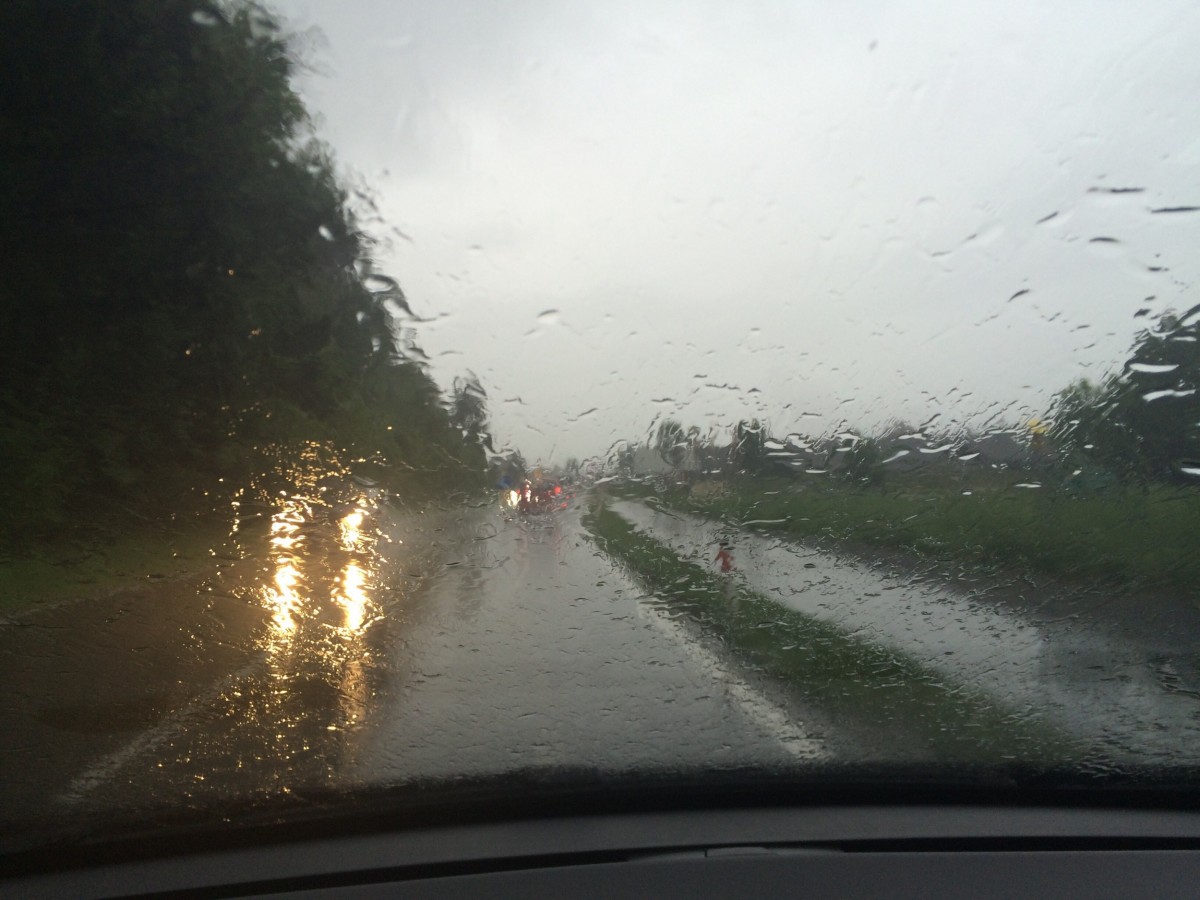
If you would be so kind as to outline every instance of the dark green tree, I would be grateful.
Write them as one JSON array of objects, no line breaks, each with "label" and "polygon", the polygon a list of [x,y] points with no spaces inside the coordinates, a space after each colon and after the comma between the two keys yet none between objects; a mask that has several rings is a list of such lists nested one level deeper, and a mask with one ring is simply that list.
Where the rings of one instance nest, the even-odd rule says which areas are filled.
[{"label": "dark green tree", "polygon": [[735,429],[732,456],[735,468],[747,474],[755,475],[761,473],[767,459],[765,450],[766,428],[756,419],[740,421]]},{"label": "dark green tree", "polygon": [[462,431],[464,440],[469,444],[483,443],[487,436],[487,396],[477,377],[459,377],[454,380],[451,404],[451,419],[455,426]]},{"label": "dark green tree", "polygon": [[1075,382],[1057,396],[1053,412],[1054,426],[1051,436],[1060,454],[1069,461],[1101,467],[1127,481],[1175,480],[1196,483],[1194,472],[1200,459],[1200,311],[1198,305],[1182,316],[1165,313],[1155,324],[1139,333],[1122,371],[1095,385],[1086,381]]},{"label": "dark green tree", "polygon": [[307,113],[290,84],[295,65],[287,40],[271,16],[257,5],[190,0],[11,0],[0,5],[0,134],[0,243],[5,249],[5,277],[0,282],[0,466],[7,490],[0,531],[13,538],[120,497],[124,506],[172,504],[183,485],[219,475],[243,475],[258,449],[273,443],[331,440],[394,458],[396,471],[467,472],[476,467],[428,375],[398,345],[392,311],[407,309],[396,282],[371,272],[371,242],[362,235],[327,148],[312,139]]},{"label": "dark green tree", "polygon": [[861,486],[881,485],[884,479],[883,456],[878,440],[870,438],[859,438],[845,452],[845,463],[841,473],[848,481]]},{"label": "dark green tree", "polygon": [[520,451],[514,449],[508,454],[507,458],[508,470],[516,482],[524,479],[528,473],[528,468],[527,463]]},{"label": "dark green tree", "polygon": [[659,424],[655,438],[655,447],[663,460],[673,467],[678,468],[683,462],[687,449],[687,436],[681,424],[671,419],[666,419]]}]

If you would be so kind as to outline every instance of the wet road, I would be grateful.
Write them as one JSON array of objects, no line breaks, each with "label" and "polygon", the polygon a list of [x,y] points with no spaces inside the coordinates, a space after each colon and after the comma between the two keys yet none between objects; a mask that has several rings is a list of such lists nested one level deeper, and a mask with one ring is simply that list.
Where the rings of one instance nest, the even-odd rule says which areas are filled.
[{"label": "wet road", "polygon": [[[231,548],[190,577],[148,583],[103,597],[47,609],[0,624],[0,808],[10,830],[42,817],[52,821],[94,809],[206,807],[237,798],[549,767],[618,771],[785,765],[853,756],[852,738],[731,658],[722,646],[652,600],[589,541],[576,508],[533,518],[515,517],[492,505],[415,515],[364,495],[357,504],[316,507],[289,500],[268,519],[235,533]],[[685,556],[711,564],[718,538],[733,538],[739,578],[760,593],[872,643],[892,648],[1011,709],[1047,720],[1093,743],[1102,759],[1193,763],[1200,747],[1200,673],[1195,662],[1195,611],[1140,615],[1081,596],[1031,602],[1000,590],[971,592],[749,532],[618,501],[614,509]]]},{"label": "wet road", "polygon": [[421,516],[405,515],[382,503],[318,516],[301,504],[283,508],[260,531],[240,536],[245,553],[203,574],[29,615],[0,627],[0,675],[8,689],[0,703],[0,792],[8,822],[98,808],[207,806],[215,801],[318,787],[407,782],[430,777],[498,773],[532,766],[577,766],[607,770],[788,763],[825,757],[827,747],[795,710],[781,707],[712,648],[652,604],[587,541],[575,509],[533,519],[511,519],[495,507]]},{"label": "wet road", "polygon": [[461,773],[493,772],[519,766],[576,765],[605,769],[680,768],[794,761],[823,755],[822,745],[725,662],[653,605],[583,538],[576,509],[552,517],[501,525],[496,536],[480,541],[430,591],[418,623],[390,648],[388,701],[362,745],[355,771],[367,778],[437,774],[449,767]]},{"label": "wet road", "polygon": [[1191,603],[1167,597],[1115,596],[1096,591],[1035,584],[1027,578],[1009,584],[978,581],[968,589],[915,575],[903,565],[875,564],[760,533],[631,501],[614,501],[612,509],[683,556],[712,567],[719,540],[733,542],[739,580],[752,589],[788,607],[836,625],[857,638],[892,648],[1022,716],[1036,717],[1093,746],[1095,758],[1109,761],[1189,766],[1200,762],[1200,612]]}]

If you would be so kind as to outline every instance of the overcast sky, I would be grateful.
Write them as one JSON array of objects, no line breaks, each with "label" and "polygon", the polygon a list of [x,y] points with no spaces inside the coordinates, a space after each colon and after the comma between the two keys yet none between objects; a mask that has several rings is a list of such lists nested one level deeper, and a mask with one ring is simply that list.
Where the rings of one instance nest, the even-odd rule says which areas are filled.
[{"label": "overcast sky", "polygon": [[359,0],[275,0],[311,68],[298,84],[342,167],[378,197],[381,268],[399,280],[420,317],[417,335],[441,384],[470,370],[484,383],[497,438],[532,460],[601,454],[617,439],[644,437],[660,415],[708,428],[755,416],[769,420],[774,434],[823,432],[846,425],[867,430],[891,419],[942,424],[1013,421],[1044,410],[1055,392],[1077,377],[1099,377],[1121,362],[1140,324],[1134,313],[1192,307],[1200,253],[1200,214],[1151,210],[1200,205],[1200,7],[1190,2],[887,3],[513,2]]}]

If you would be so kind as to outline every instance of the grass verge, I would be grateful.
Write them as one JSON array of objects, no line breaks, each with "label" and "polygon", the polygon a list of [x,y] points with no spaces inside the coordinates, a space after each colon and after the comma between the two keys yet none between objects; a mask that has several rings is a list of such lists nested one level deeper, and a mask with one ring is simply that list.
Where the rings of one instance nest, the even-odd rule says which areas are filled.
[{"label": "grass verge", "polygon": [[937,760],[975,765],[1002,764],[1015,760],[1056,766],[1079,756],[1084,748],[1030,715],[1002,708],[980,693],[947,682],[945,676],[887,648],[853,638],[834,626],[814,619],[738,586],[729,595],[724,578],[677,556],[671,549],[636,529],[617,514],[598,505],[591,508],[583,520],[603,551],[624,565],[638,584],[675,613],[682,614],[722,640],[735,654],[783,684],[804,703],[824,711],[833,720],[862,732],[883,736],[881,747],[888,748],[887,735],[894,734],[897,747],[916,743]]},{"label": "grass verge", "polygon": [[[734,523],[752,522],[754,528],[793,537],[884,547],[915,553],[938,564],[1038,573],[1064,580],[1151,591],[1163,591],[1200,602],[1200,555],[1195,552],[1195,535],[1200,534],[1200,491],[1165,487],[1085,495],[1047,488],[1031,489],[996,483],[899,483],[884,490],[829,483],[809,484],[782,479],[748,478],[726,484],[723,491],[703,496],[669,492],[661,500],[677,508]],[[631,489],[649,493],[643,485]]]},{"label": "grass verge", "polygon": [[18,614],[43,605],[87,597],[93,597],[156,580],[175,577],[207,568],[211,563],[213,550],[222,546],[228,538],[228,522],[195,522],[178,531],[152,527],[104,540],[96,538],[48,543],[25,555],[0,559],[0,616]]}]

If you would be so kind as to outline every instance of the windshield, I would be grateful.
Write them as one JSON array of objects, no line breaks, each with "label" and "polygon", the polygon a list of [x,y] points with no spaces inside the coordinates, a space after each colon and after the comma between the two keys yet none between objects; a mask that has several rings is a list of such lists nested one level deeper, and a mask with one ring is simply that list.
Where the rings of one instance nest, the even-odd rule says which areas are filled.
[{"label": "windshield", "polygon": [[6,848],[70,835],[97,839],[113,823],[237,821],[240,811],[358,803],[482,782],[518,797],[532,778],[552,791],[687,778],[688,784],[975,783],[1108,785],[1146,779],[1187,791],[1200,756],[1200,294],[1200,135],[1194,118],[1200,14],[1193,3],[540,3],[147,0],[6,1],[1,7],[0,226],[6,261],[0,285],[0,819]]}]

